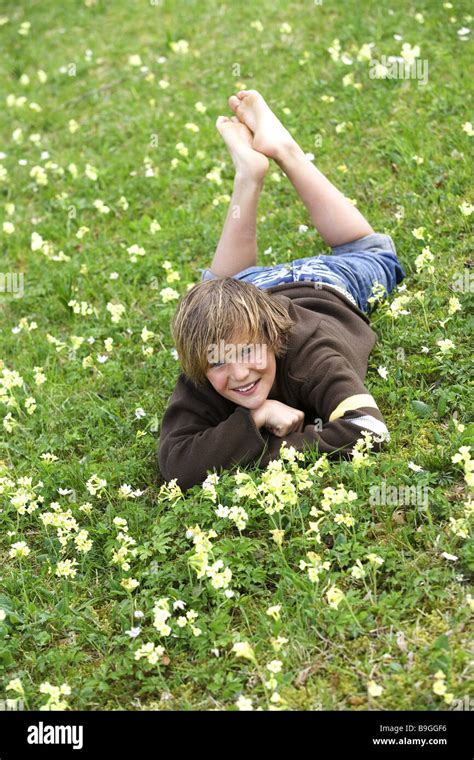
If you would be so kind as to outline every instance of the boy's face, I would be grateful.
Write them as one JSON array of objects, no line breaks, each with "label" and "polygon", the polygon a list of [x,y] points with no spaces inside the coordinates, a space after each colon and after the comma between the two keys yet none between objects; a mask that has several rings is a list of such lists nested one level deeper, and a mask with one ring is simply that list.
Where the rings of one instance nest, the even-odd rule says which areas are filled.
[{"label": "boy's face", "polygon": [[216,344],[212,351],[208,353],[209,366],[206,374],[207,378],[217,393],[238,405],[250,409],[258,409],[267,398],[273,385],[276,372],[276,360],[273,350],[265,344],[248,343],[241,339],[226,343],[221,341],[220,346]]}]

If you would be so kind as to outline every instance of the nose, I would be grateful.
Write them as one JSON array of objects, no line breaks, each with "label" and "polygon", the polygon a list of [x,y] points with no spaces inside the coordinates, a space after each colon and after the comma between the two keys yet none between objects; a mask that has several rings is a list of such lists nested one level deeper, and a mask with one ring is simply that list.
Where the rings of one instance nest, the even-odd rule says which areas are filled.
[{"label": "nose", "polygon": [[244,380],[248,377],[249,373],[249,368],[244,363],[240,362],[236,362],[229,365],[229,378],[234,382],[240,382]]}]

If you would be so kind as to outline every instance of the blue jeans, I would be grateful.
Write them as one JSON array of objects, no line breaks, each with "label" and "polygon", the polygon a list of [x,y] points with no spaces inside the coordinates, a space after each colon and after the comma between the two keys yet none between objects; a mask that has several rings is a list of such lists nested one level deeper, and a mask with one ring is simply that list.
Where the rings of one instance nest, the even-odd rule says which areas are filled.
[{"label": "blue jeans", "polygon": [[[236,274],[233,278],[252,283],[260,288],[267,289],[286,283],[301,281],[319,282],[335,289],[342,293],[366,313],[369,309],[368,297],[372,296],[374,283],[380,283],[383,287],[386,296],[402,281],[406,274],[397,256],[392,238],[387,234],[374,233],[354,241],[333,247],[331,256],[323,254],[299,259],[283,264],[250,267]],[[202,280],[215,278],[210,270],[204,270]]]}]

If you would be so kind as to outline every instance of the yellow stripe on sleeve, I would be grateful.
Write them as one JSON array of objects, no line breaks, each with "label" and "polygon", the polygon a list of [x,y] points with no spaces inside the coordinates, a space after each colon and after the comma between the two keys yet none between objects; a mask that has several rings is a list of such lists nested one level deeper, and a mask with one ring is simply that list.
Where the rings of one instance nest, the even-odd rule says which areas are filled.
[{"label": "yellow stripe on sleeve", "polygon": [[379,409],[373,397],[369,394],[356,394],[345,399],[334,409],[329,418],[329,422],[342,417],[347,411],[365,407],[375,408]]}]

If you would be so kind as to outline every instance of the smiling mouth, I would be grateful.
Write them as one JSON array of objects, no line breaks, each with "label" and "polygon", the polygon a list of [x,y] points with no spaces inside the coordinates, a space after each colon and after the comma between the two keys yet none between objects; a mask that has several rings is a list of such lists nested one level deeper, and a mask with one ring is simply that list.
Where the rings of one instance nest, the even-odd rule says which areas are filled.
[{"label": "smiling mouth", "polygon": [[238,388],[232,388],[231,390],[235,392],[239,393],[243,395],[247,395],[253,392],[254,389],[260,381],[260,379],[257,380],[244,386],[242,386]]}]

